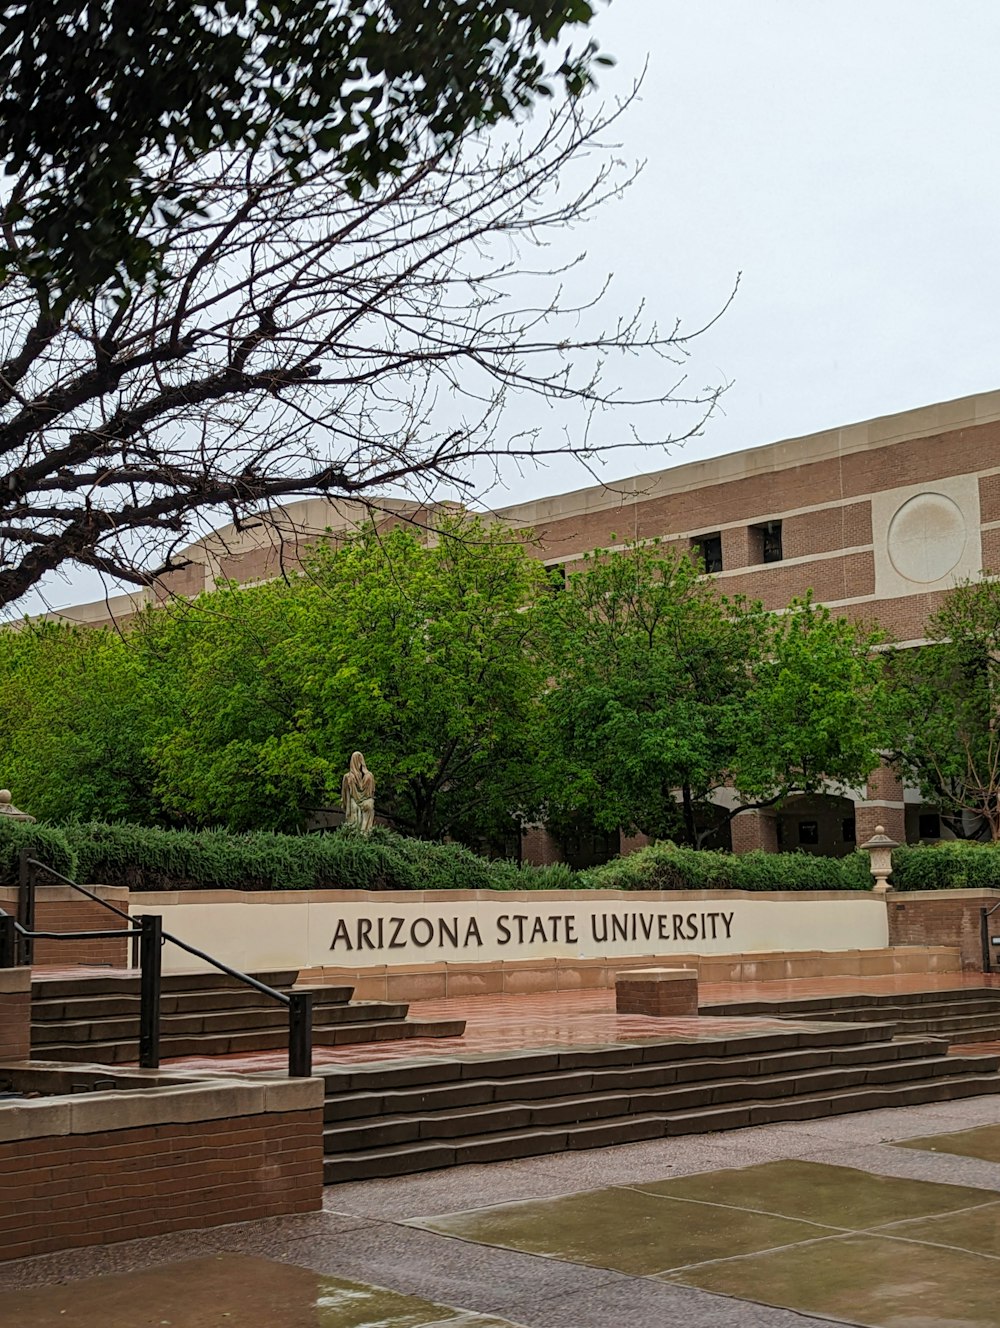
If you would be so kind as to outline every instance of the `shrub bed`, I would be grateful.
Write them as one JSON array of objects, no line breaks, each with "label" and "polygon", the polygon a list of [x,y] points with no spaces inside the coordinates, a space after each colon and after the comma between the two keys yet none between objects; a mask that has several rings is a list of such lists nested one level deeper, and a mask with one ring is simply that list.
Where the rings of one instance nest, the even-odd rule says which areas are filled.
[{"label": "shrub bed", "polygon": [[870,890],[872,886],[868,854],[860,851],[841,859],[824,858],[800,852],[773,854],[756,851],[741,855],[688,848],[665,842],[653,845],[582,874],[588,887],[635,891],[647,890],[736,889],[751,891],[788,890]]},{"label": "shrub bed", "polygon": [[1000,888],[1000,846],[989,843],[962,841],[944,841],[935,845],[904,847],[894,850],[891,882],[899,891],[921,891],[966,888]]},{"label": "shrub bed", "polygon": [[[367,839],[348,829],[320,835],[287,835],[263,831],[239,835],[220,830],[186,831],[124,824],[86,823],[58,827],[0,820],[0,885],[17,884],[19,851],[23,847],[61,873],[79,882],[126,886],[133,890],[198,889],[298,890],[323,888],[384,890],[477,889],[510,890],[580,889],[649,890],[869,890],[871,886],[867,854],[860,851],[839,860],[798,853],[735,855],[660,843],[598,867],[576,872],[564,865],[537,867],[481,857],[461,845],[420,841],[379,828]],[[903,847],[894,852],[893,884],[902,891],[1000,887],[1000,848],[988,844],[949,842],[934,846]]]},{"label": "shrub bed", "polygon": [[19,857],[21,849],[27,849],[34,858],[72,880],[77,880],[78,861],[63,831],[52,827],[5,819],[0,822],[0,884],[7,886],[19,884]]},{"label": "shrub bed", "polygon": [[348,829],[321,835],[287,835],[263,831],[240,835],[221,830],[187,831],[123,824],[86,823],[54,828],[14,825],[0,826],[0,882],[16,883],[18,848],[29,841],[37,857],[79,882],[126,886],[135,891],[190,889],[298,890],[328,888],[386,890],[465,889],[537,889],[572,887],[574,874],[565,866],[533,867],[486,859],[459,845],[424,842],[377,828],[368,840]]}]

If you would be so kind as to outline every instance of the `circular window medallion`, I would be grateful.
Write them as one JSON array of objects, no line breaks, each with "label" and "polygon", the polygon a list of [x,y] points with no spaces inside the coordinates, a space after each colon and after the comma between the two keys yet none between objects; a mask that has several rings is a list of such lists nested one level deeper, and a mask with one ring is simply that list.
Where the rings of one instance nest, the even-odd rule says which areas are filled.
[{"label": "circular window medallion", "polygon": [[939,493],[924,493],[912,497],[898,509],[890,522],[887,540],[889,558],[896,571],[907,580],[924,584],[938,581],[954,569],[961,559],[966,543],[966,524],[962,511],[952,499]]}]

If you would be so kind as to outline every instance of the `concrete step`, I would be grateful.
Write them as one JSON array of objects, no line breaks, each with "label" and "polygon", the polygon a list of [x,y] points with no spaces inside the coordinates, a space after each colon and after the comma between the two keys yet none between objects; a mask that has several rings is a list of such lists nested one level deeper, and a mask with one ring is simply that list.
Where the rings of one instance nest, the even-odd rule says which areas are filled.
[{"label": "concrete step", "polygon": [[[57,1020],[102,1019],[133,1015],[138,1018],[140,1000],[138,990],[135,994],[37,998],[32,1001],[32,1022],[39,1023]],[[276,1005],[273,999],[248,986],[176,993],[164,992],[161,996],[161,1011],[162,1015],[203,1011],[272,1008]],[[345,986],[313,987],[298,984],[293,987],[282,987],[283,991],[308,989],[314,992],[314,1007],[347,1004],[353,994],[353,988]]]},{"label": "concrete step", "polygon": [[[285,1025],[278,1027],[240,1032],[191,1034],[161,1037],[160,1050],[161,1059],[192,1056],[223,1056],[282,1049],[288,1044],[287,1014]],[[313,1046],[337,1046],[392,1040],[461,1036],[465,1021],[387,1020],[314,1028]],[[139,1055],[137,1037],[104,1041],[44,1044],[44,1059],[101,1064],[119,1064],[134,1063]]]},{"label": "concrete step", "polygon": [[703,1003],[699,1006],[700,1014],[718,1016],[750,1016],[807,1017],[813,1013],[818,1017],[829,1017],[835,1012],[840,1015],[888,1006],[908,1008],[924,1005],[987,1002],[1000,1007],[1000,990],[976,987],[889,993],[862,993],[816,997],[741,1000]]},{"label": "concrete step", "polygon": [[997,1092],[996,1058],[961,1058],[972,1063],[986,1061],[989,1072],[939,1073],[930,1078],[901,1083],[888,1082],[840,1090],[804,1091],[763,1099],[754,1095],[759,1085],[747,1081],[743,1086],[747,1096],[737,1101],[705,1107],[651,1111],[538,1127],[517,1118],[520,1124],[484,1134],[403,1142],[384,1141],[377,1147],[327,1156],[323,1174],[327,1184],[411,1173],[443,1167],[604,1146],[638,1140],[738,1128],[786,1120],[802,1120],[887,1107],[948,1100]]},{"label": "concrete step", "polygon": [[[878,1042],[851,1047],[825,1046],[793,1049],[756,1056],[713,1057],[626,1066],[581,1068],[570,1070],[542,1070],[526,1075],[474,1078],[454,1077],[431,1084],[415,1082],[394,1087],[362,1086],[353,1091],[338,1091],[334,1077],[327,1074],[326,1121],[342,1121],[368,1117],[384,1118],[410,1112],[429,1112],[522,1100],[560,1098],[590,1093],[633,1092],[691,1083],[706,1084],[717,1080],[791,1074],[853,1065],[936,1058],[943,1061],[948,1050],[945,1041],[925,1040],[909,1042]],[[352,1082],[357,1084],[361,1076],[352,1076]]]},{"label": "concrete step", "polygon": [[[35,973],[32,980],[32,1000],[68,996],[81,996],[139,994],[139,975],[132,970],[111,970],[107,973],[92,973],[61,977],[49,977]],[[162,977],[162,990],[167,993],[208,991],[223,988],[247,989],[244,983],[223,973],[214,971],[190,973],[165,973]],[[299,970],[277,970],[250,974],[259,981],[279,989],[286,989],[296,982]]]},{"label": "concrete step", "polygon": [[[219,1034],[288,1027],[288,1008],[270,999],[266,1007],[232,1010],[218,1010],[201,1013],[161,1014],[161,1039],[192,1034]],[[137,1012],[127,1017],[33,1023],[31,1038],[33,1046],[40,1049],[51,1043],[100,1043],[122,1039],[131,1040],[137,1036],[138,1016]],[[371,1002],[314,1006],[313,1030],[354,1023],[371,1023],[383,1020],[399,1021],[406,1018],[408,1005]]]},{"label": "concrete step", "polygon": [[748,1091],[761,1100],[905,1082],[997,1070],[1000,1057],[942,1057],[927,1059],[890,1058],[882,1062],[816,1068],[801,1072],[748,1075],[740,1064],[729,1068],[733,1077],[684,1083],[651,1083],[608,1091],[606,1086],[576,1095],[542,1097],[538,1092],[511,1100],[484,1099],[480,1104],[393,1113],[385,1098],[386,1111],[346,1121],[334,1112],[324,1133],[327,1153],[335,1154],[392,1143],[415,1142],[515,1128],[548,1127],[594,1119],[709,1108],[747,1098]]}]

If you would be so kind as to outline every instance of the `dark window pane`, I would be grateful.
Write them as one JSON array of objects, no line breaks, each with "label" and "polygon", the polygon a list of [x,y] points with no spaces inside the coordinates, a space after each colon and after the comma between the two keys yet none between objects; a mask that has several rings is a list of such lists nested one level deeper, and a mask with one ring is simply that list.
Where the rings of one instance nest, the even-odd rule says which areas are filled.
[{"label": "dark window pane", "polygon": [[809,820],[811,821],[800,821],[798,828],[798,841],[800,845],[818,845],[819,840],[818,827],[818,822]]},{"label": "dark window pane", "polygon": [[920,813],[918,820],[918,834],[920,839],[940,839],[941,835],[940,816],[935,813]]},{"label": "dark window pane", "polygon": [[854,817],[842,818],[841,825],[843,842],[848,843],[856,843],[856,825]]},{"label": "dark window pane", "polygon": [[783,557],[782,534],[782,526],[780,520],[764,524],[763,531],[763,542],[762,555],[764,563],[772,563],[782,561]]},{"label": "dark window pane", "polygon": [[692,540],[692,549],[698,553],[704,564],[706,573],[716,573],[723,570],[722,547],[721,534],[715,533],[700,536]]}]

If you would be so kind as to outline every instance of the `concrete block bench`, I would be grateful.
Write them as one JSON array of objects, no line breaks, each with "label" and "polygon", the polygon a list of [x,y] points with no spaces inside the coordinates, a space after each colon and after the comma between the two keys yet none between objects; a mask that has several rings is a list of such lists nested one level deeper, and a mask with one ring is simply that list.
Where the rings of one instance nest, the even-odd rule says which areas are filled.
[{"label": "concrete block bench", "polygon": [[694,1016],[698,1014],[698,974],[696,969],[668,968],[646,968],[618,972],[615,979],[616,1009],[618,1014],[637,1014],[661,1017]]}]

